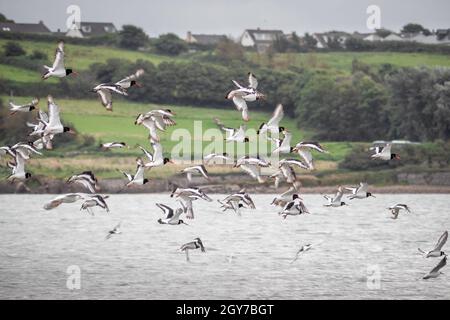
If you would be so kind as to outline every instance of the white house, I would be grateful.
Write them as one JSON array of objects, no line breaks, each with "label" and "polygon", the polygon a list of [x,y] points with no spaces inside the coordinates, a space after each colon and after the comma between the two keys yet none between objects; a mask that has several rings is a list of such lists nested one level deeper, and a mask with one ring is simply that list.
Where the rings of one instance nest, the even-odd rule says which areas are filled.
[{"label": "white house", "polygon": [[244,47],[254,47],[259,52],[264,52],[278,39],[285,36],[281,30],[263,30],[258,28],[256,29],[246,29],[240,38],[240,44]]}]

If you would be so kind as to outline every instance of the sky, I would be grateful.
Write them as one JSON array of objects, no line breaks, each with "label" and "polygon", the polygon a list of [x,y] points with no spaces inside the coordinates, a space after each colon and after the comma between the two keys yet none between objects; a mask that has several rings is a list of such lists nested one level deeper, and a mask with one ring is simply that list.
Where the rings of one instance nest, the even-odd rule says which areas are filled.
[{"label": "sky", "polygon": [[380,19],[382,27],[397,31],[408,22],[419,23],[430,29],[450,28],[450,0],[308,0],[165,0],[161,1],[147,0],[97,0],[0,0],[0,12],[17,22],[37,22],[41,20],[53,31],[60,29],[66,31],[67,7],[71,5],[78,5],[81,13],[81,21],[98,22],[112,22],[119,28],[125,24],[132,24],[141,27],[152,37],[171,32],[185,38],[186,32],[212,34],[224,34],[237,38],[246,28],[280,29],[287,33],[294,31],[298,34],[336,30],[351,32],[370,32],[366,23],[369,16],[366,12],[369,5],[378,5],[381,13]]}]

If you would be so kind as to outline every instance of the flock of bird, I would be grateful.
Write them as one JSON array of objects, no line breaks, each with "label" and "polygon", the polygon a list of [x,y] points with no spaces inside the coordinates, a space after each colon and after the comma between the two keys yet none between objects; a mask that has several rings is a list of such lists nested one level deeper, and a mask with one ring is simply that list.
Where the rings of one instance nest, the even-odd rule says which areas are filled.
[{"label": "flock of bird", "polygon": [[[157,207],[162,210],[164,217],[157,220],[160,224],[173,225],[188,224],[180,218],[184,214],[187,219],[194,219],[194,211],[193,204],[195,200],[214,202],[201,188],[192,186],[193,176],[198,175],[209,181],[207,168],[213,160],[232,164],[233,168],[239,168],[261,184],[273,179],[276,189],[284,179],[289,186],[287,190],[274,198],[271,204],[280,208],[279,215],[285,219],[289,216],[297,216],[310,213],[300,195],[301,184],[297,176],[296,169],[305,170],[315,170],[312,152],[329,153],[317,142],[303,141],[291,146],[292,133],[279,125],[284,116],[283,106],[279,103],[268,121],[260,125],[257,134],[275,145],[271,156],[297,154],[299,158],[289,158],[278,161],[275,172],[270,175],[262,175],[262,168],[273,168],[271,162],[259,156],[245,156],[235,159],[224,153],[212,153],[204,156],[203,163],[184,168],[180,173],[186,175],[187,185],[183,187],[174,184],[170,196],[178,199],[181,208],[174,209],[165,204],[157,203]],[[14,145],[0,147],[0,157],[8,155],[13,159],[7,163],[13,173],[6,179],[12,183],[16,181],[22,182],[30,178],[31,174],[25,170],[26,161],[33,155],[42,155],[41,149],[53,149],[52,141],[56,135],[67,133],[76,134],[73,129],[63,126],[60,116],[60,109],[50,94],[47,98],[48,114],[37,107],[39,99],[35,98],[29,104],[19,105],[10,102],[11,115],[21,112],[31,112],[38,109],[37,123],[26,123],[33,130],[29,134],[30,139],[36,137],[35,141],[21,142]],[[163,155],[163,148],[160,142],[159,131],[164,132],[168,127],[176,125],[174,112],[169,109],[160,109],[137,115],[134,124],[144,126],[149,132],[148,137],[153,153],[138,145],[144,156],[136,158],[136,170],[134,174],[118,170],[126,179],[123,190],[148,183],[149,179],[145,177],[146,172],[174,162]],[[86,189],[86,193],[70,193],[58,196],[44,205],[44,209],[51,210],[63,204],[82,201],[80,209],[94,215],[93,207],[99,207],[109,213],[109,208],[106,201],[109,196],[99,194],[100,189],[98,181],[93,172],[85,171],[67,178],[67,184],[77,184]],[[232,80],[236,88],[226,93],[226,99],[232,100],[237,110],[241,113],[243,121],[248,122],[250,118],[247,102],[253,102],[266,97],[257,90],[258,80],[254,74],[248,72],[248,86],[244,86]],[[102,104],[108,111],[112,111],[112,93],[127,96],[129,88],[142,85],[136,81],[145,71],[141,69],[117,82],[99,84],[92,89],[99,97]],[[334,196],[324,195],[326,207],[339,207],[349,205],[343,200],[344,192],[350,192],[348,200],[374,197],[368,190],[368,184],[361,182],[358,186],[350,187],[339,186]],[[244,189],[217,201],[224,212],[229,210],[241,216],[241,209],[256,209],[255,204],[249,194]],[[55,58],[52,67],[45,66],[46,71],[42,77],[44,80],[53,77],[63,78],[77,73],[64,65],[64,42],[60,41],[57,46]],[[447,230],[440,238],[434,249],[428,252],[419,249],[427,258],[444,256],[439,263],[424,279],[438,277],[446,263],[447,255],[441,250],[448,237]],[[226,127],[217,117],[214,122],[225,134],[225,143],[246,143],[250,140],[246,135],[246,124],[236,128]],[[371,148],[371,158],[383,161],[400,160],[400,155],[391,152],[391,144],[385,146]],[[205,253],[205,247],[199,237],[181,246],[180,250],[186,252],[186,259],[189,260],[188,251],[198,249]],[[412,212],[406,204],[397,204],[389,208],[392,214],[392,219],[398,219],[400,211]],[[102,150],[128,147],[125,142],[108,142],[101,145]],[[121,222],[107,233],[106,240],[121,232]],[[296,256],[307,251],[311,248],[311,243],[301,247]],[[284,138],[277,138],[280,133]]]}]

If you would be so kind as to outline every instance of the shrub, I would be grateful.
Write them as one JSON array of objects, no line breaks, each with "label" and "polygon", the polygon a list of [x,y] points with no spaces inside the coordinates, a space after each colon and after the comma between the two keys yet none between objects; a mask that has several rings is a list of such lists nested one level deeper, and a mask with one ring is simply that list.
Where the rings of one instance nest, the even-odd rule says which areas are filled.
[{"label": "shrub", "polygon": [[8,57],[17,56],[21,56],[26,54],[25,50],[18,44],[14,42],[9,42],[5,44],[4,49],[4,55]]}]

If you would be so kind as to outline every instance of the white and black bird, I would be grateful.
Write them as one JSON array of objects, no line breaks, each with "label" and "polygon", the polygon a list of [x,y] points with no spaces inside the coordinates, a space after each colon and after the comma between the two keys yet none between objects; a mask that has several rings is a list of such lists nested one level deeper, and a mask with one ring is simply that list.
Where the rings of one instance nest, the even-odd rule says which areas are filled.
[{"label": "white and black bird", "polygon": [[83,186],[88,189],[91,193],[95,193],[99,191],[101,189],[98,185],[98,181],[94,174],[90,171],[85,171],[81,173],[73,175],[65,181],[69,184],[72,183],[77,183]]},{"label": "white and black bird", "polygon": [[165,131],[167,127],[176,125],[176,122],[172,118],[175,114],[169,109],[165,109],[163,110],[154,110],[150,111],[145,114],[139,114],[135,121],[135,125],[142,125],[148,129],[149,133],[150,142],[159,142],[160,140],[157,130]]},{"label": "white and black bird", "polygon": [[291,146],[292,133],[288,132],[285,128],[282,132],[284,136],[283,139],[279,139],[271,137],[272,138],[268,139],[276,143],[276,148],[272,151],[272,155],[287,154],[292,153],[294,148],[292,147]]},{"label": "white and black bird", "polygon": [[254,202],[250,195],[247,193],[245,189],[243,189],[238,192],[232,194],[228,196],[223,200],[222,201],[223,203],[227,203],[231,201],[237,202],[241,202],[246,206],[252,209],[256,209],[255,203]]},{"label": "white and black bird", "polygon": [[266,168],[271,166],[270,162],[267,162],[266,160],[259,158],[261,157],[256,157],[244,156],[237,160],[235,165],[233,167],[240,168],[245,172],[255,179],[260,183],[264,183],[266,181],[265,180],[262,176],[261,172],[261,168]]},{"label": "white and black bird", "polygon": [[329,153],[317,142],[299,142],[292,150],[292,152],[297,152],[304,160],[308,166],[310,170],[315,170],[314,166],[313,159],[311,151],[313,150],[317,151],[321,153]]},{"label": "white and black bird", "polygon": [[112,111],[112,94],[113,92],[124,96],[128,95],[127,91],[130,87],[135,86],[142,86],[135,80],[145,73],[143,69],[139,69],[133,74],[117,82],[113,83],[103,83],[98,85],[92,89],[92,93],[93,92],[98,94],[102,104],[108,111]]},{"label": "white and black bird", "polygon": [[62,78],[67,76],[71,74],[76,75],[77,75],[77,72],[70,68],[66,68],[65,65],[64,61],[65,57],[64,48],[64,42],[59,40],[58,45],[55,54],[55,58],[52,67],[44,66],[46,70],[42,77],[45,80],[53,76],[54,77]]},{"label": "white and black bird", "polygon": [[51,140],[54,135],[66,132],[73,134],[76,134],[71,128],[63,126],[61,122],[60,115],[60,110],[58,105],[56,105],[53,98],[50,94],[47,98],[48,102],[48,123],[41,119],[40,120],[44,125],[42,129],[37,131],[33,131],[30,136],[38,135],[42,138],[43,137],[50,137]]},{"label": "white and black bird", "polygon": [[387,209],[390,210],[392,215],[393,215],[392,219],[397,219],[399,214],[401,210],[405,210],[407,212],[411,213],[411,211],[409,207],[407,205],[403,204],[397,204],[394,206],[392,206]]},{"label": "white and black bird", "polygon": [[345,187],[345,189],[352,192],[353,193],[347,197],[351,200],[356,199],[365,199],[371,197],[375,197],[372,193],[368,192],[368,187],[370,186],[366,183],[360,182],[359,186],[353,187]]},{"label": "white and black bird", "polygon": [[297,252],[295,258],[290,262],[292,263],[296,261],[299,257],[302,253],[303,254],[308,251],[312,249],[312,244],[305,244],[307,245],[302,245],[298,251]]},{"label": "white and black bird", "polygon": [[142,150],[142,151],[149,161],[144,164],[145,169],[146,168],[153,168],[157,167],[162,166],[168,163],[173,163],[169,158],[165,157],[163,157],[163,149],[161,144],[157,142],[151,142],[151,145],[153,149],[153,154],[151,153],[141,146],[138,147]]},{"label": "white and black bird", "polygon": [[246,137],[246,126],[244,125],[242,125],[238,128],[240,129],[235,129],[232,135],[225,139],[226,142],[231,142],[244,143],[249,142],[249,139],[247,135]]},{"label": "white and black bird", "polygon": [[38,98],[34,98],[30,103],[22,105],[18,105],[14,104],[11,100],[9,103],[10,111],[10,115],[13,115],[17,113],[18,112],[30,112],[36,109],[37,106],[39,102],[39,100]]},{"label": "white and black bird", "polygon": [[310,213],[303,202],[301,198],[296,194],[294,194],[291,201],[287,203],[279,214],[280,215],[285,219],[289,216],[295,216],[304,214],[308,214]]},{"label": "white and black bird", "polygon": [[331,197],[327,195],[324,195],[324,198],[329,202],[323,206],[330,207],[339,207],[348,205],[346,203],[342,201],[342,199],[344,192],[342,187],[340,185],[334,197]]},{"label": "white and black bird", "polygon": [[445,231],[440,237],[437,242],[434,248],[431,250],[427,252],[426,252],[419,248],[418,250],[423,254],[424,254],[426,258],[434,257],[438,257],[446,255],[447,254],[443,251],[442,250],[443,246],[446,244],[448,237],[448,231]]},{"label": "white and black bird", "polygon": [[230,200],[227,202],[225,202],[221,200],[216,200],[221,204],[221,208],[223,212],[227,211],[228,210],[233,210],[236,214],[240,216],[241,215],[241,211],[240,209],[245,207],[246,206],[242,203],[238,201],[234,200]]},{"label": "white and black bird", "polygon": [[158,219],[158,223],[163,224],[174,225],[185,224],[187,225],[180,217],[181,214],[185,212],[183,208],[178,208],[175,210],[168,206],[163,204],[157,203],[156,202],[156,206],[162,210],[165,215],[165,219]]},{"label": "white and black bird", "polygon": [[205,165],[208,165],[212,160],[221,159],[225,161],[230,161],[231,159],[228,154],[224,152],[224,153],[219,154],[217,153],[211,153],[203,157],[203,161]]},{"label": "white and black bird", "polygon": [[94,215],[92,208],[98,206],[102,208],[108,212],[110,211],[105,199],[109,198],[109,196],[104,196],[96,194],[97,195],[90,195],[85,198],[85,200],[81,206],[80,211],[82,210],[86,210],[92,215]]},{"label": "white and black bird", "polygon": [[192,202],[198,199],[201,199],[210,202],[214,201],[208,196],[201,189],[192,187],[188,188],[182,188],[175,186],[174,187],[170,197],[174,197],[181,198],[184,209],[184,213],[186,213],[186,219],[194,219],[194,215],[193,206]]},{"label": "white and black bird", "polygon": [[187,261],[190,261],[189,256],[189,250],[193,250],[200,249],[202,253],[203,252],[206,252],[205,248],[200,238],[198,237],[191,242],[189,242],[181,246],[179,250],[185,252]]},{"label": "white and black bird", "polygon": [[128,182],[125,187],[130,187],[134,185],[138,185],[139,186],[144,185],[150,181],[148,179],[144,177],[145,170],[145,166],[143,161],[141,160],[143,159],[138,158],[137,161],[137,167],[136,172],[134,175],[118,170],[120,172],[128,179]]},{"label": "white and black bird", "polygon": [[447,256],[445,255],[439,263],[426,275],[422,278],[426,280],[432,278],[437,278],[439,275],[444,274],[440,271],[445,265],[446,267],[447,260]]},{"label": "white and black bird", "polygon": [[17,143],[9,148],[11,152],[8,152],[9,156],[10,155],[14,154],[14,157],[17,153],[19,154],[26,160],[30,159],[30,156],[33,154],[42,155],[42,153],[38,151],[33,142],[29,142],[25,143],[21,142]]},{"label": "white and black bird", "polygon": [[64,203],[73,203],[80,200],[85,198],[86,195],[82,193],[68,193],[70,194],[66,194],[60,195],[54,198],[50,201],[44,205],[44,209],[47,210],[51,210],[59,206]]},{"label": "white and black bird", "polygon": [[376,153],[371,156],[372,159],[377,159],[385,161],[396,160],[400,160],[400,156],[397,154],[391,152],[392,146],[391,144],[387,144],[385,147],[381,148],[379,147],[375,148]]},{"label": "white and black bird", "polygon": [[31,177],[31,173],[25,171],[25,159],[21,156],[20,152],[15,154],[14,162],[8,162],[8,166],[12,169],[12,172],[10,176],[8,176],[7,181],[12,182],[10,183],[17,181],[22,181],[22,182],[30,178]]},{"label": "white and black bird", "polygon": [[259,128],[257,132],[258,135],[266,134],[267,132],[272,133],[277,133],[282,132],[286,129],[284,127],[280,127],[279,124],[283,118],[284,116],[283,104],[278,104],[274,111],[272,116],[270,120],[266,123],[262,123]]},{"label": "white and black bird", "polygon": [[255,75],[250,72],[248,74],[248,79],[249,83],[248,87],[244,87],[234,80],[232,80],[233,84],[238,88],[228,92],[225,97],[227,100],[232,100],[237,110],[241,112],[243,120],[247,122],[250,120],[249,115],[248,109],[247,102],[252,102],[260,99],[264,99],[265,95],[257,91],[258,81]]},{"label": "white and black bird", "polygon": [[292,200],[294,194],[298,195],[300,190],[301,184],[297,181],[287,190],[283,193],[279,195],[274,198],[271,204],[272,205],[283,207],[289,202]]},{"label": "white and black bird", "polygon": [[207,170],[204,165],[195,165],[197,166],[193,166],[185,168],[182,171],[181,169],[181,173],[186,174],[187,179],[190,184],[192,181],[192,176],[195,175],[199,175],[203,176],[206,180],[209,180],[209,178]]},{"label": "white and black bird", "polygon": [[108,233],[105,238],[105,240],[107,240],[112,237],[112,235],[116,234],[120,234],[122,233],[121,230],[121,222],[119,222],[112,230],[108,231]]},{"label": "white and black bird", "polygon": [[105,143],[102,143],[100,146],[101,149],[106,150],[115,149],[126,148],[127,146],[128,145],[124,142],[109,142]]}]

